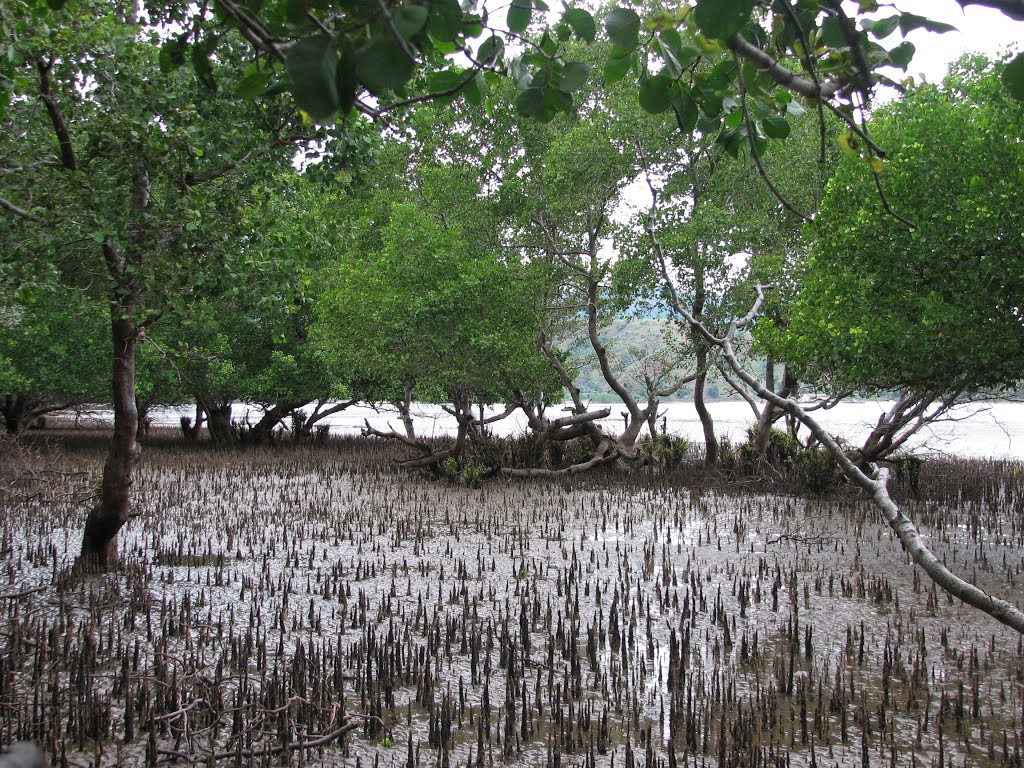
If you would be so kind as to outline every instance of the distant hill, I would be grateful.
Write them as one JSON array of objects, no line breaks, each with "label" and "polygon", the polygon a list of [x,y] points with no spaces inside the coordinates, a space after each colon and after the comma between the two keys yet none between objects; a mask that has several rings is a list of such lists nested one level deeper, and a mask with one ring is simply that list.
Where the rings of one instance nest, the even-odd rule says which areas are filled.
[{"label": "distant hill", "polygon": [[[694,362],[687,337],[681,336],[676,322],[658,318],[627,319],[618,319],[601,331],[600,338],[608,349],[612,367],[634,397],[642,398],[646,397],[643,382],[644,371],[664,370],[674,363],[674,376],[666,376],[665,381],[694,373]],[[597,403],[616,402],[617,398],[605,381],[589,343],[581,338],[570,347],[572,361],[579,371],[576,382],[585,401]],[[715,371],[711,371],[705,396],[710,399],[738,397]],[[668,401],[692,399],[692,384],[686,384]]]}]

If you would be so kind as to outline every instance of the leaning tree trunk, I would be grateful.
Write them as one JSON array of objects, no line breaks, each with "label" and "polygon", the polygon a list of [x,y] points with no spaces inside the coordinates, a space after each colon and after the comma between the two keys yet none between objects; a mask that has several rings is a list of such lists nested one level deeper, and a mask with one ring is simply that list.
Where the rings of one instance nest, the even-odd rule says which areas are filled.
[{"label": "leaning tree trunk", "polygon": [[705,466],[713,466],[718,463],[719,455],[719,448],[714,427],[714,420],[707,407],[704,398],[708,355],[708,351],[704,343],[699,343],[696,359],[698,370],[694,383],[694,389],[693,402],[702,426],[705,444]]},{"label": "leaning tree trunk", "polygon": [[134,477],[134,470],[140,451],[137,441],[138,414],[135,397],[135,352],[140,330],[130,319],[130,307],[114,305],[112,317],[114,430],[108,455],[104,465],[100,499],[87,516],[81,551],[82,560],[101,567],[107,567],[115,561],[117,556],[117,533],[130,517],[130,495]]},{"label": "leaning tree trunk", "polygon": [[287,402],[275,404],[265,412],[260,421],[244,434],[243,441],[247,443],[265,444],[273,442],[274,431],[285,418],[305,403]]}]

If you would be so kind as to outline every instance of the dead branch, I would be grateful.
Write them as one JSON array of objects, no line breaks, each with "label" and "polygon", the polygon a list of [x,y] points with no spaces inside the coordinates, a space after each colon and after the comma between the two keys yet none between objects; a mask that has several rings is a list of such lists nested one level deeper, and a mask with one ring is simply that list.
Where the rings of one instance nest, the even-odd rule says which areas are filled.
[{"label": "dead branch", "polygon": [[15,600],[44,591],[48,588],[44,585],[28,588],[16,592],[0,594],[0,599],[8,599]]},{"label": "dead branch", "polygon": [[4,209],[21,218],[28,220],[34,220],[34,216],[28,211],[3,198],[0,198],[0,208]]},{"label": "dead branch", "polygon": [[596,455],[586,461],[560,469],[532,468],[501,468],[500,474],[505,477],[528,478],[552,478],[567,477],[586,472],[597,467],[611,464],[623,456],[617,449],[613,449],[608,455]]}]

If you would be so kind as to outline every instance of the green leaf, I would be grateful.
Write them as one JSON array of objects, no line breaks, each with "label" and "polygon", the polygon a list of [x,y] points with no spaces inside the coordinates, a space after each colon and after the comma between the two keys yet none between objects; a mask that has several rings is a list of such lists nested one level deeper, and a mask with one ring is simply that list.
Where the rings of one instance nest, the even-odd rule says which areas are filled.
[{"label": "green leaf", "polygon": [[672,99],[671,105],[677,120],[677,124],[681,131],[685,133],[691,133],[697,126],[700,115],[698,106],[689,93],[684,92]]},{"label": "green leaf", "polygon": [[529,24],[532,13],[532,5],[530,0],[513,0],[507,12],[507,24],[509,31],[516,33],[520,33],[524,32]]},{"label": "green leaf", "polygon": [[309,22],[307,14],[309,10],[309,5],[307,0],[287,0],[285,11],[286,17],[290,23],[297,25]]},{"label": "green leaf", "polygon": [[442,41],[453,41],[461,31],[463,14],[457,0],[434,0],[431,6],[428,28],[429,33],[436,39]]},{"label": "green leaf", "polygon": [[700,30],[708,37],[714,39],[723,39],[741,30],[748,22],[753,9],[753,0],[697,0],[694,17]]},{"label": "green leaf", "polygon": [[467,83],[463,90],[463,95],[467,103],[475,107],[479,107],[483,102],[483,95],[486,81],[483,80],[482,76],[478,75]]},{"label": "green leaf", "polygon": [[775,139],[785,139],[790,135],[791,127],[786,118],[778,115],[771,115],[766,117],[762,121],[762,126],[765,133],[768,137]]},{"label": "green leaf", "polygon": [[338,55],[334,39],[326,35],[318,34],[297,40],[288,50],[285,63],[293,95],[298,106],[307,112],[315,120],[323,122],[330,118],[339,109],[339,96],[337,88]]},{"label": "green leaf", "polygon": [[904,41],[888,52],[888,57],[892,64],[906,71],[916,51],[915,45],[908,41]]},{"label": "green leaf", "polygon": [[63,9],[67,2],[67,0],[47,0],[47,4],[51,10],[58,11]]},{"label": "green leaf", "polygon": [[213,69],[209,58],[210,52],[210,48],[209,44],[197,44],[192,46],[191,53],[191,59],[197,78],[204,87],[211,91],[217,91],[218,85],[213,74]]},{"label": "green leaf", "polygon": [[440,92],[447,91],[457,86],[462,80],[464,75],[462,71],[455,69],[448,69],[435,72],[430,75],[428,79],[428,87],[431,92]]},{"label": "green leaf", "polygon": [[940,34],[953,31],[958,31],[956,27],[947,23],[936,21],[917,15],[909,13],[902,13],[900,16],[899,25],[901,33],[905,36],[912,30],[920,28],[932,32]]},{"label": "green leaf", "polygon": [[484,27],[481,18],[477,15],[464,17],[462,25],[462,33],[469,38],[475,38],[480,36],[483,32]]},{"label": "green leaf", "polygon": [[840,49],[846,47],[847,43],[842,28],[842,24],[838,18],[830,15],[822,23],[819,42],[827,48]]},{"label": "green leaf", "polygon": [[563,92],[572,93],[586,83],[591,70],[591,65],[579,62],[570,62],[565,66],[559,87]]},{"label": "green leaf", "polygon": [[184,65],[186,50],[188,46],[185,38],[174,38],[166,42],[161,46],[159,54],[159,63],[161,71],[166,74],[171,72],[179,68]]},{"label": "green leaf", "polygon": [[426,7],[419,5],[402,5],[395,8],[392,12],[396,27],[404,39],[408,40],[415,36],[425,25],[430,11]]},{"label": "green leaf", "polygon": [[1024,101],[1024,52],[1016,55],[1004,68],[1002,74],[1002,81],[1012,97],[1019,101]]},{"label": "green leaf", "polygon": [[656,114],[666,111],[670,108],[672,99],[671,90],[673,80],[668,76],[659,74],[649,78],[641,83],[639,90],[639,102],[643,109],[649,113]]},{"label": "green leaf", "polygon": [[515,104],[518,113],[523,116],[528,117],[534,117],[540,114],[544,107],[544,93],[542,89],[538,88],[528,88],[518,95]]},{"label": "green leaf", "polygon": [[610,84],[617,82],[623,79],[629,71],[631,60],[631,55],[627,54],[622,56],[610,56],[604,66],[603,72],[605,81]]},{"label": "green leaf", "polygon": [[486,64],[493,63],[499,61],[504,49],[504,41],[500,38],[493,35],[483,42],[479,48],[477,55],[480,62]]},{"label": "green leaf", "polygon": [[722,122],[720,117],[702,116],[697,120],[696,128],[702,135],[711,135],[717,133],[721,128],[721,124]]},{"label": "green leaf", "polygon": [[249,99],[254,98],[262,94],[266,89],[273,77],[273,73],[269,71],[264,72],[258,72],[250,73],[241,79],[236,87],[235,92],[235,97],[243,99]]},{"label": "green leaf", "polygon": [[336,85],[338,93],[339,110],[343,115],[349,113],[355,104],[359,83],[355,68],[355,60],[351,45],[347,39],[343,41],[336,73]]},{"label": "green leaf", "polygon": [[886,38],[894,32],[899,25],[901,20],[901,16],[898,15],[877,20],[864,20],[862,23],[863,28],[871,33],[873,37],[879,40]]},{"label": "green leaf", "polygon": [[358,79],[372,92],[378,93],[383,90],[399,88],[411,78],[415,68],[415,64],[398,44],[389,37],[378,36],[365,46],[355,52],[355,69]]},{"label": "green leaf", "polygon": [[596,34],[596,24],[592,14],[583,9],[575,8],[569,8],[565,10],[562,18],[563,22],[571,27],[577,37],[589,43],[595,42]]},{"label": "green leaf", "polygon": [[609,38],[617,47],[633,51],[639,43],[639,33],[641,25],[641,20],[637,13],[631,9],[623,8],[614,8],[605,19],[605,28]]}]

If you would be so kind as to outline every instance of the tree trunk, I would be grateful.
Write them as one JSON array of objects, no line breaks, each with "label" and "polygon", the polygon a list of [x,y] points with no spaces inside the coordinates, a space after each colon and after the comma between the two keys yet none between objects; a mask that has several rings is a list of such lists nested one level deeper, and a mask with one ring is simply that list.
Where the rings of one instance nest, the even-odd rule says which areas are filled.
[{"label": "tree trunk", "polygon": [[148,434],[151,423],[148,413],[152,405],[152,399],[136,396],[137,425],[136,438],[137,442],[141,442]]},{"label": "tree trunk", "polygon": [[413,419],[411,413],[412,394],[416,379],[406,378],[403,383],[403,399],[395,403],[407,437],[411,439],[415,439],[415,431]]},{"label": "tree trunk", "polygon": [[[754,443],[754,455],[757,461],[762,461],[766,458],[768,449],[770,444],[772,427],[776,420],[777,415],[782,413],[770,402],[766,402],[758,423],[757,432]],[[784,370],[782,388],[778,393],[780,397],[789,398],[795,391],[799,382],[787,366]],[[768,373],[768,366],[774,368],[774,362],[770,358],[766,366],[765,388],[774,392],[774,372]]]},{"label": "tree trunk", "polygon": [[203,405],[207,418],[207,428],[212,441],[219,445],[226,445],[232,443],[236,437],[231,423],[232,407],[231,401],[221,402],[210,401],[204,398]]},{"label": "tree trunk", "polygon": [[719,448],[714,427],[714,421],[705,403],[704,396],[708,355],[708,351],[704,343],[699,343],[696,358],[698,373],[694,383],[694,389],[693,402],[702,426],[705,444],[705,466],[714,466],[718,463],[719,455]]},{"label": "tree trunk", "polygon": [[114,429],[109,451],[103,470],[100,501],[91,510],[86,521],[81,550],[81,559],[103,568],[112,564],[117,558],[117,533],[128,520],[130,512],[130,496],[134,478],[134,468],[140,452],[136,439],[138,424],[138,414],[135,397],[135,351],[140,329],[130,319],[131,305],[115,305],[112,310],[113,376],[113,395]]},{"label": "tree trunk", "polygon": [[648,428],[652,441],[656,442],[658,438],[657,419],[659,414],[657,407],[648,409],[647,418],[647,422]]},{"label": "tree trunk", "polygon": [[[305,403],[284,402],[276,404],[266,411],[258,423],[245,433],[244,441],[248,443],[268,443],[273,441],[273,430],[290,414]],[[300,433],[304,424],[304,420],[299,418],[299,422],[296,426],[296,439],[301,439]]]},{"label": "tree trunk", "polygon": [[9,394],[4,396],[3,413],[7,433],[14,435],[19,434],[27,425],[24,418],[27,408],[26,400],[23,394]]}]

